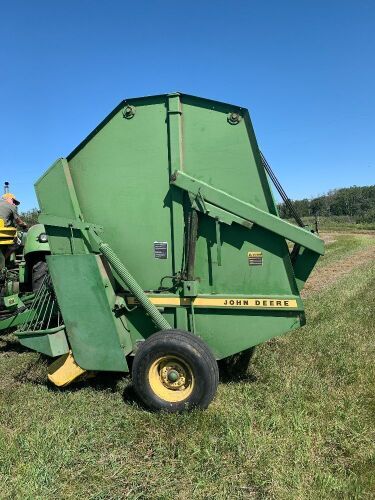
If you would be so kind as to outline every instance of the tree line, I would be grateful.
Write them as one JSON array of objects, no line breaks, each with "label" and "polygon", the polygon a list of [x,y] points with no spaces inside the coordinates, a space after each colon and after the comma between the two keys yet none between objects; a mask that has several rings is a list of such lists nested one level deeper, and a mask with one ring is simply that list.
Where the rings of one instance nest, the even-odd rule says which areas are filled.
[{"label": "tree line", "polygon": [[24,211],[20,213],[20,217],[29,225],[27,226],[31,226],[38,223],[38,219],[39,211],[36,207],[32,209],[27,211]]},{"label": "tree line", "polygon": [[[346,188],[334,189],[323,195],[310,199],[292,200],[292,204],[301,217],[312,216],[322,216],[326,217],[341,216],[346,216],[358,223],[375,222],[375,185],[359,187],[355,186]],[[278,205],[280,216],[283,218],[291,218],[288,208],[283,202]]]}]

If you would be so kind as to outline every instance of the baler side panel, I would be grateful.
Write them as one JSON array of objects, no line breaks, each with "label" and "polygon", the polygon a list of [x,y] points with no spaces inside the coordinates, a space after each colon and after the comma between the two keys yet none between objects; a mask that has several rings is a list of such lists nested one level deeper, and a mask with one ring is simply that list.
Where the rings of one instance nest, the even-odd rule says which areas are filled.
[{"label": "baler side panel", "polygon": [[120,343],[113,314],[110,308],[96,259],[94,254],[86,255],[54,255],[47,257],[48,265],[57,299],[64,321],[70,345],[75,359],[79,366],[86,370],[114,371],[127,372],[128,368],[124,353]]},{"label": "baler side panel", "polygon": [[308,278],[316,264],[318,260],[320,255],[306,248],[301,247],[295,260],[293,264],[293,269],[299,291],[302,290]]},{"label": "baler side panel", "polygon": [[[231,105],[204,100],[190,96],[182,95],[183,165],[182,172],[207,184],[214,189],[221,190],[270,214],[278,215],[266,173],[262,165],[259,150],[248,111],[240,108],[238,111],[242,117],[237,125],[228,124],[228,114],[236,109]],[[212,218],[199,215],[199,234],[196,253],[196,276],[199,280],[199,293],[224,293],[299,294],[290,263],[289,250],[284,238],[256,226],[250,229],[236,224],[220,226],[220,242],[217,241],[215,222]],[[259,251],[263,254],[263,265],[258,267],[248,265],[248,253]],[[221,266],[218,260],[218,249],[221,256]]]},{"label": "baler side panel", "polygon": [[[172,200],[169,183],[168,135],[166,121],[166,109],[165,96],[131,101],[137,111],[133,119],[125,119],[121,109],[69,161],[70,170],[81,209],[85,220],[94,222],[105,227],[101,237],[106,241],[133,275],[144,290],[157,289],[162,276],[173,274],[172,255],[174,249],[172,244],[171,207]],[[168,243],[168,259],[155,259],[153,245],[156,240]]]},{"label": "baler side panel", "polygon": [[[228,226],[222,223],[220,228],[221,240],[221,267],[217,261],[217,245],[215,227],[215,221],[211,218],[202,214],[200,220],[196,254],[196,276],[200,283],[199,293],[258,294],[278,294],[285,295],[299,293],[294,279],[292,270],[286,264],[290,258],[285,240],[255,225],[251,229],[235,224]],[[248,255],[249,251],[262,253],[262,266],[250,266]]]},{"label": "baler side panel", "polygon": [[304,324],[304,313],[277,311],[243,311],[239,310],[235,311],[228,309],[210,311],[203,309],[195,309],[195,322],[197,330],[202,339],[212,348],[216,359],[221,359],[259,344],[274,337],[279,336],[291,330],[298,328]]},{"label": "baler side panel", "polygon": [[265,171],[261,163],[259,151],[248,111],[243,109],[239,111],[244,118],[237,124],[232,126],[228,122],[228,114],[235,109],[232,105],[216,102],[203,100],[195,97],[182,95],[183,145],[183,171],[187,174],[209,184],[213,187],[224,191],[263,210],[275,214],[277,213],[273,200]]},{"label": "baler side panel", "polygon": [[[71,181],[67,163],[65,159],[58,159],[50,168],[35,184],[35,189],[42,214],[52,215],[73,220],[78,218],[79,214],[74,195],[74,191],[69,184]],[[50,226],[46,225],[46,232],[48,236],[51,253],[56,254],[85,253],[87,251],[84,244],[81,231],[74,230],[70,230],[65,227]]]}]

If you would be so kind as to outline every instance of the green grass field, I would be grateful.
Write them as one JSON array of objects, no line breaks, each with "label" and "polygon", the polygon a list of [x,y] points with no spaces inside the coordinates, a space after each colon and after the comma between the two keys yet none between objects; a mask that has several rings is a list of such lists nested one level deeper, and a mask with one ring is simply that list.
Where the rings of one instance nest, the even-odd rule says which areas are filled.
[{"label": "green grass field", "polygon": [[[134,399],[129,380],[106,377],[63,391],[53,389],[45,381],[45,360],[21,348],[10,335],[0,345],[0,498],[32,499],[38,498],[133,499],[243,499],[273,498],[278,499],[375,498],[375,344],[374,340],[375,264],[374,260],[363,263],[331,286],[313,294],[305,301],[308,326],[258,347],[247,380],[220,384],[217,397],[207,411],[180,415],[152,414],[140,408]],[[328,245],[327,254],[319,265],[322,275],[332,264],[348,258],[375,244],[375,240],[358,235],[338,235],[336,240]]]},{"label": "green grass field", "polygon": [[[337,235],[334,233],[329,234],[325,250],[325,256],[318,260],[317,269],[324,267],[342,259],[351,257],[352,256],[358,256],[359,252],[374,246],[375,240],[375,231],[372,235],[359,233],[354,236],[353,234],[341,234]],[[324,239],[326,233],[322,232],[320,236]]]},{"label": "green grass field", "polygon": [[[327,217],[321,216],[318,220],[318,225],[319,231],[336,231],[340,232],[345,231],[356,232],[360,232],[375,231],[375,222],[361,223],[357,223],[354,217],[344,216],[335,216]],[[315,226],[315,218],[312,216],[303,216],[302,218],[304,223],[314,228]],[[295,223],[294,219],[288,219],[288,222]]]}]

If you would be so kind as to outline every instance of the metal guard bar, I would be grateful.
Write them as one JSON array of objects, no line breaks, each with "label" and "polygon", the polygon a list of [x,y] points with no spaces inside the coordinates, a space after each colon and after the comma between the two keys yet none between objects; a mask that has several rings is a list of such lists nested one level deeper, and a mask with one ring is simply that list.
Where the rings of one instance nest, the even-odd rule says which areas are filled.
[{"label": "metal guard bar", "polygon": [[44,330],[39,330],[21,331],[15,332],[16,337],[21,337],[33,335],[33,336],[42,335],[53,334],[65,329],[65,325],[63,324],[61,325],[53,328],[49,328]]},{"label": "metal guard bar", "polygon": [[320,255],[324,255],[324,242],[318,237],[304,228],[298,227],[274,215],[264,211],[225,192],[209,185],[180,171],[176,171],[171,177],[170,183],[190,193],[196,197],[214,205],[228,212],[258,225]]}]

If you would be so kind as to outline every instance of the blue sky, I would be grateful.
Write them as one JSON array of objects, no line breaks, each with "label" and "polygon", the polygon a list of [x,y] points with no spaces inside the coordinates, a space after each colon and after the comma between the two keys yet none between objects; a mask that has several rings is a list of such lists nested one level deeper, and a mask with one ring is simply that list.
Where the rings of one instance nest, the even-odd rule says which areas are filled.
[{"label": "blue sky", "polygon": [[249,108],[259,144],[291,198],[316,196],[332,188],[375,183],[375,2],[371,0],[298,0],[197,1],[141,0],[136,1],[40,0],[3,0],[1,4],[0,31],[0,182],[8,180],[22,202],[22,210],[36,206],[33,183],[57,157],[66,156],[123,98],[179,91],[233,103]]}]

